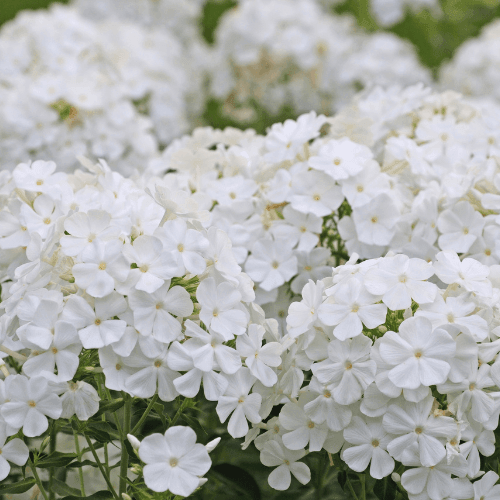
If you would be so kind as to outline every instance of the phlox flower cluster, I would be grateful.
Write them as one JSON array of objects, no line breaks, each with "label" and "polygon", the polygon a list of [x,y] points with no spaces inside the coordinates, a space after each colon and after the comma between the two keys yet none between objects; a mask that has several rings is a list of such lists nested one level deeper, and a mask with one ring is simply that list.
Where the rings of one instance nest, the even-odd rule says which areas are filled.
[{"label": "phlox flower cluster", "polygon": [[11,170],[19,163],[34,158],[54,159],[62,170],[70,170],[76,167],[76,155],[89,155],[106,159],[127,175],[142,167],[146,159],[158,154],[158,146],[189,129],[193,114],[199,114],[200,100],[191,96],[199,93],[201,79],[187,69],[186,49],[178,38],[167,30],[116,20],[93,21],[85,18],[73,7],[56,5],[46,11],[23,11],[12,21],[5,24],[0,31],[0,98],[5,104],[0,112],[0,166]]},{"label": "phlox flower cluster", "polygon": [[[0,384],[0,441],[21,431],[26,437],[36,437],[48,430],[49,418],[87,420],[98,411],[100,399],[92,372],[103,370],[105,388],[140,398],[158,397],[163,401],[171,401],[180,395],[190,399],[198,393],[202,384],[206,399],[220,403],[222,416],[237,408],[229,423],[241,435],[247,434],[246,416],[253,422],[259,422],[260,395],[250,395],[242,406],[237,406],[257,378],[270,387],[276,380],[274,369],[281,361],[281,343],[262,344],[265,328],[275,333],[278,325],[265,319],[261,309],[255,305],[252,283],[235,260],[228,235],[216,227],[204,229],[201,223],[208,215],[191,196],[159,186],[144,187],[110,169],[102,159],[96,166],[82,157],[84,168],[70,175],[56,170],[56,163],[39,160],[29,164],[19,164],[11,173],[3,171],[1,193],[0,230],[1,282],[0,351],[19,361],[18,373],[9,374]],[[187,496],[199,485],[198,477],[206,473],[210,464],[202,445],[195,445],[194,430],[174,426],[167,431],[165,446],[156,443],[156,437],[147,437],[139,452],[144,466],[145,483],[155,491],[169,491]],[[8,442],[0,462],[0,475],[9,473],[4,458],[20,465],[21,457],[27,458],[26,446],[16,438]],[[241,359],[250,358],[244,368]]]},{"label": "phlox flower cluster", "polygon": [[[332,276],[315,282],[311,280],[304,286],[301,301],[290,304],[287,320],[288,331],[280,340],[283,350],[275,384],[268,391],[256,384],[252,390],[262,395],[261,421],[247,433],[244,448],[253,441],[259,450],[262,464],[275,468],[269,477],[269,485],[278,490],[288,489],[293,474],[303,484],[310,479],[309,468],[299,460],[308,453],[323,450],[338,455],[352,471],[368,471],[372,478],[381,479],[395,472],[410,500],[496,498],[498,475],[481,470],[481,457],[491,456],[495,450],[495,436],[500,410],[500,363],[497,357],[500,350],[498,298],[500,294],[498,266],[486,266],[473,259],[460,260],[454,251],[439,252],[434,263],[400,254],[392,254],[356,264],[357,254],[345,264],[333,269]],[[273,406],[281,407],[277,417],[268,418]]]},{"label": "phlox flower cluster", "polygon": [[484,27],[481,33],[478,37],[467,40],[458,48],[451,60],[441,67],[439,82],[442,87],[456,90],[470,96],[494,98],[498,101],[500,97],[500,86],[498,82],[500,71],[500,24],[499,20],[495,20]]},{"label": "phlox flower cluster", "polygon": [[416,14],[424,10],[430,11],[433,16],[437,18],[442,14],[441,8],[438,0],[370,0],[370,10],[379,25],[386,28],[390,27],[404,20],[408,13]]},{"label": "phlox flower cluster", "polygon": [[499,183],[497,159],[500,137],[498,133],[498,105],[491,101],[471,102],[453,91],[438,93],[417,84],[402,90],[395,87],[384,90],[379,88],[358,97],[352,105],[330,120],[330,136],[342,138],[346,135],[356,142],[370,147],[374,159],[359,181],[348,179],[352,195],[345,194],[352,208],[352,214],[338,221],[338,229],[350,256],[355,252],[364,258],[378,257],[390,250],[432,261],[440,250],[451,250],[487,265],[498,264],[500,257],[498,246]]},{"label": "phlox flower cluster", "polygon": [[348,16],[336,16],[314,0],[298,0],[291,3],[285,0],[241,0],[237,6],[224,14],[217,29],[211,65],[211,96],[224,102],[223,111],[233,120],[244,123],[255,119],[255,106],[263,108],[270,114],[278,114],[286,105],[296,115],[310,110],[330,114],[346,104],[357,91],[374,84],[385,85],[397,83],[404,85],[419,82],[431,82],[430,74],[418,61],[412,46],[395,35],[387,33],[367,34],[356,27],[355,20]]}]

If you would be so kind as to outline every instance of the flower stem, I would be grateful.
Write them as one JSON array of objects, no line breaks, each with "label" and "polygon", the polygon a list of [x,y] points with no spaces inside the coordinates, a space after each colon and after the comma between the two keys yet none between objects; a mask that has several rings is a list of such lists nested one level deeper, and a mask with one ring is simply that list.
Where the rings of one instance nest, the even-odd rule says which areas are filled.
[{"label": "flower stem", "polygon": [[120,498],[116,492],[105,469],[98,456],[94,446],[89,438],[85,432],[82,432],[86,440],[94,458],[107,485],[115,500],[120,500]]},{"label": "flower stem", "polygon": [[[49,443],[49,447],[50,455],[56,451],[56,435],[57,437],[56,421],[53,421],[49,431],[50,439]],[[53,489],[53,482],[55,471],[55,467],[50,467],[49,472],[49,487],[48,485],[49,493],[49,500],[55,500],[55,492]]]},{"label": "flower stem", "polygon": [[348,471],[346,471],[346,482],[353,498],[355,500],[359,500],[356,494],[350,481]]},{"label": "flower stem", "polygon": [[170,420],[169,427],[174,426],[177,421],[180,417],[187,403],[188,399],[189,398],[185,398],[171,421]]},{"label": "flower stem", "polygon": [[28,458],[28,462],[31,470],[35,479],[37,485],[45,500],[49,500],[49,498],[44,488],[36,470],[36,468],[33,463],[31,459],[32,458]]},{"label": "flower stem", "polygon": [[358,474],[358,476],[360,480],[362,489],[361,492],[361,498],[362,500],[366,500],[366,491],[365,474]]},{"label": "flower stem", "polygon": [[155,394],[148,405],[145,411],[138,422],[137,423],[130,432],[130,433],[134,435],[141,427],[144,422],[145,421],[153,406],[156,402],[158,398],[158,394]]},{"label": "flower stem", "polygon": [[[75,442],[75,449],[78,457],[78,461],[81,461],[82,456],[78,439],[78,435],[76,431],[73,429],[74,438]],[[85,492],[84,479],[82,467],[78,467],[79,471],[80,486],[81,494],[82,496],[86,496]]]},{"label": "flower stem", "polygon": [[119,495],[121,499],[122,493],[126,493],[126,481],[128,465],[128,454],[127,449],[125,445],[125,441],[127,438],[127,434],[130,433],[131,417],[132,398],[128,395],[124,406],[123,431],[121,437],[121,449],[120,470],[120,474]]}]

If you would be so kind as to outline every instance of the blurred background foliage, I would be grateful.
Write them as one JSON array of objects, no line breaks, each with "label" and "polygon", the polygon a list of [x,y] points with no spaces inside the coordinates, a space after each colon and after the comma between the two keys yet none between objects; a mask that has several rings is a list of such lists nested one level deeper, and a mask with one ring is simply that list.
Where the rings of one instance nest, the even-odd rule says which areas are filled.
[{"label": "blurred background foliage", "polygon": [[[311,500],[315,499],[344,500],[351,495],[342,489],[346,482],[346,473],[330,466],[326,452],[310,454],[304,460],[312,470],[312,481],[304,487],[293,478],[291,488],[285,492],[278,492],[268,487],[267,478],[271,470],[260,463],[259,453],[252,444],[244,453],[241,449],[241,440],[231,439],[216,416],[215,403],[199,400],[196,408],[186,409],[179,423],[194,427],[201,442],[206,442],[219,436],[223,438],[222,442],[212,453],[213,466],[207,475],[209,482],[191,497],[198,500],[231,500],[237,497],[241,500]],[[441,0],[442,15],[435,19],[429,11],[407,15],[403,21],[388,30],[413,43],[423,64],[436,72],[442,62],[452,57],[455,50],[466,40],[479,34],[483,26],[500,16],[500,0]],[[200,23],[200,30],[208,43],[213,43],[215,30],[221,16],[227,10],[235,6],[237,2],[233,0],[207,0]],[[346,0],[331,9],[338,13],[349,13],[355,16],[360,26],[369,31],[383,30],[376,23],[370,11],[369,0]],[[49,0],[0,0],[0,25],[13,18],[19,10],[44,8],[53,2]],[[220,128],[240,125],[231,121],[221,111],[220,103],[212,99],[207,104],[203,118],[207,124]],[[246,125],[262,132],[274,122],[295,117],[290,109],[283,109],[278,116],[270,116],[256,105],[257,119]],[[396,496],[397,488],[390,478],[386,478],[381,491],[380,485],[366,484],[369,499],[393,500]],[[161,420],[159,416],[146,419],[143,435],[158,431],[157,427]],[[176,413],[178,402],[164,403],[164,411],[168,414]],[[361,487],[358,476],[350,473],[349,478],[355,490]]]}]

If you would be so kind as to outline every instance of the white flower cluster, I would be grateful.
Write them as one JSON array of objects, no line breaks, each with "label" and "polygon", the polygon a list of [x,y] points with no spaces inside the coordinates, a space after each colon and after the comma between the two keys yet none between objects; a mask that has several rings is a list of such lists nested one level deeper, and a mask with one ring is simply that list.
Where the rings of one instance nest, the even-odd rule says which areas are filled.
[{"label": "white flower cluster", "polygon": [[[96,413],[99,407],[99,397],[93,385],[81,379],[98,364],[104,373],[106,388],[149,399],[157,393],[161,401],[172,401],[180,394],[189,398],[199,393],[201,382],[207,400],[220,400],[240,378],[255,379],[243,370],[239,351],[224,344],[238,335],[238,350],[245,354],[262,335],[265,316],[251,303],[254,298],[251,280],[243,273],[233,257],[229,238],[223,231],[214,227],[204,230],[199,222],[207,217],[189,195],[159,185],[145,189],[110,169],[103,160],[97,166],[82,158],[88,172],[77,170],[71,175],[56,172],[56,163],[38,160],[30,164],[19,164],[12,173],[2,172],[0,224],[0,250],[2,293],[0,324],[0,350],[22,362],[22,373],[9,375],[0,384],[0,440],[21,430],[28,437],[40,436],[48,427],[47,417],[68,419],[75,415],[83,422]],[[175,467],[180,456],[172,445],[169,467]],[[267,376],[270,369],[255,360],[255,369]],[[182,494],[194,485],[192,477],[183,487]],[[202,461],[199,475],[206,473],[206,463]],[[149,455],[144,451],[143,461],[147,463]],[[153,490],[158,486],[153,480],[149,485]],[[250,414],[255,422],[258,409]],[[14,463],[20,460],[18,455],[12,454]],[[6,447],[17,449],[11,440]],[[280,363],[281,344],[276,358]],[[276,351],[266,345],[263,350]],[[181,446],[188,446],[183,437]]]},{"label": "white flower cluster", "polygon": [[370,0],[370,6],[371,10],[378,24],[386,28],[403,21],[409,11],[415,14],[425,10],[430,11],[434,17],[439,17],[442,13],[440,5],[438,0]]},{"label": "white flower cluster", "polygon": [[72,4],[85,16],[95,21],[109,18],[120,19],[150,27],[166,28],[185,43],[190,44],[199,36],[199,27],[201,13],[205,0],[185,0],[181,2],[173,0],[73,0]]},{"label": "white flower cluster", "polygon": [[285,106],[297,113],[313,110],[329,114],[346,104],[357,91],[375,84],[386,85],[398,83],[402,85],[431,81],[430,73],[421,66],[411,45],[394,35],[387,33],[367,34],[356,28],[354,19],[348,16],[335,16],[325,10],[314,0],[295,0],[292,9],[288,0],[241,0],[238,6],[224,14],[217,30],[213,57],[211,81],[212,95],[224,101],[224,110],[234,121],[243,122],[255,119],[255,106],[262,107],[272,114],[279,113]]},{"label": "white flower cluster", "polygon": [[457,49],[452,59],[441,68],[440,75],[440,83],[443,88],[455,89],[467,95],[493,98],[500,101],[500,20],[495,20],[483,28],[481,35],[466,41]]},{"label": "white flower cluster", "polygon": [[460,254],[470,256],[487,265],[500,263],[500,249],[497,245],[499,231],[500,183],[498,157],[500,144],[499,125],[499,106],[493,102],[471,103],[455,92],[434,93],[431,89],[417,85],[403,90],[397,88],[377,89],[356,99],[353,105],[330,120],[332,127],[330,134],[336,137],[350,136],[354,141],[370,146],[374,159],[358,181],[352,178],[352,196],[345,195],[353,210],[352,215],[339,221],[338,228],[350,256],[355,252],[364,258],[378,257],[390,250],[432,261],[440,250],[452,250]]},{"label": "white flower cluster", "polygon": [[24,11],[0,29],[0,98],[3,103],[0,113],[0,167],[9,169],[34,157],[55,160],[62,169],[69,170],[76,166],[75,156],[89,155],[105,158],[127,175],[136,168],[141,169],[146,159],[158,153],[158,142],[166,143],[190,128],[188,97],[197,90],[201,81],[187,69],[184,49],[180,41],[166,30],[151,28],[120,21],[93,22],[81,16],[76,9],[55,4],[49,11]]},{"label": "white flower cluster", "polygon": [[[277,382],[267,391],[254,387],[262,396],[261,418],[266,419],[274,405],[282,405],[279,415],[255,426],[247,436],[245,447],[254,440],[263,464],[277,467],[269,477],[270,486],[286,490],[290,484],[290,472],[303,484],[310,479],[308,466],[297,461],[307,453],[324,449],[332,454],[338,453],[351,470],[361,472],[368,468],[372,478],[381,479],[398,469],[402,485],[411,500],[432,500],[476,498],[497,498],[500,486],[494,486],[499,477],[491,471],[472,485],[470,480],[482,476],[480,457],[493,455],[500,410],[500,347],[499,266],[488,267],[469,257],[462,261],[451,250],[438,253],[435,264],[400,254],[394,254],[356,264],[357,255],[344,265],[333,269],[333,276],[304,286],[302,300],[291,305],[287,319],[288,334],[280,340],[283,347],[282,362],[277,371]],[[312,379],[306,380],[307,371],[312,371]]]}]

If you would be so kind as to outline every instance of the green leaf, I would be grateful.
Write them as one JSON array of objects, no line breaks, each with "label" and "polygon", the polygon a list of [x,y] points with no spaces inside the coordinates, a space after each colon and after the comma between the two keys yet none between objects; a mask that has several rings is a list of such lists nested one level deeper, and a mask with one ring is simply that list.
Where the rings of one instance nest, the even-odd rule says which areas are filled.
[{"label": "green leaf", "polygon": [[99,421],[97,422],[89,422],[87,425],[87,429],[91,429],[99,431],[104,432],[109,435],[113,439],[120,440],[120,435],[116,428],[116,426],[108,422]]},{"label": "green leaf", "polygon": [[75,461],[66,466],[68,468],[79,468],[85,466],[91,466],[95,468],[99,467],[98,466],[98,464],[89,460],[86,460],[82,461]]},{"label": "green leaf", "polygon": [[92,417],[95,418],[101,415],[106,412],[114,413],[115,412],[122,407],[125,403],[125,402],[122,398],[118,398],[112,401],[100,401],[99,405],[99,409],[95,415]]},{"label": "green leaf", "polygon": [[54,477],[52,479],[52,485],[54,492],[61,496],[66,495],[68,495],[79,496],[81,493],[79,489],[68,486],[65,482],[61,481]]},{"label": "green leaf", "polygon": [[91,495],[83,497],[81,496],[75,496],[73,495],[64,497],[60,500],[104,500],[113,499],[113,496],[111,492],[106,490],[101,490]]},{"label": "green leaf", "polygon": [[33,487],[36,483],[35,478],[28,478],[21,481],[15,483],[5,484],[0,484],[0,494],[16,494],[23,493],[27,491]]},{"label": "green leaf", "polygon": [[36,460],[34,464],[37,468],[64,467],[71,463],[78,456],[74,453],[68,453],[54,452],[50,454]]}]

